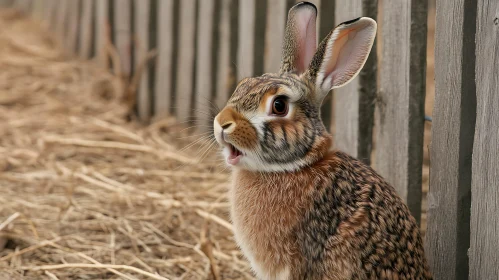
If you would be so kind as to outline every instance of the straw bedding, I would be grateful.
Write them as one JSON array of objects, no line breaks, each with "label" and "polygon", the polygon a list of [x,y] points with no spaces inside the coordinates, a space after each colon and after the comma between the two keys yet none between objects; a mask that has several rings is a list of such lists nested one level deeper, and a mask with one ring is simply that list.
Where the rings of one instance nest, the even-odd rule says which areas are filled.
[{"label": "straw bedding", "polygon": [[228,220],[226,193],[228,175],[216,160],[198,162],[209,153],[201,141],[185,151],[180,150],[199,136],[190,136],[170,119],[165,119],[146,126],[127,120],[129,106],[122,102],[124,86],[120,79],[91,62],[66,58],[54,39],[39,24],[10,11],[1,11],[0,20],[0,138],[0,279],[252,279],[249,267],[235,245]]}]

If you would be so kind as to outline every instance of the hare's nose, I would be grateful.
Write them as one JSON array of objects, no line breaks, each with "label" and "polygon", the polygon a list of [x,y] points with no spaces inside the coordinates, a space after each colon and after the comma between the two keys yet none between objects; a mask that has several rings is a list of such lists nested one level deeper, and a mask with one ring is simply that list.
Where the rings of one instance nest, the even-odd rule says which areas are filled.
[{"label": "hare's nose", "polygon": [[235,122],[231,121],[228,121],[221,125],[224,131],[229,133],[233,130],[235,126]]}]

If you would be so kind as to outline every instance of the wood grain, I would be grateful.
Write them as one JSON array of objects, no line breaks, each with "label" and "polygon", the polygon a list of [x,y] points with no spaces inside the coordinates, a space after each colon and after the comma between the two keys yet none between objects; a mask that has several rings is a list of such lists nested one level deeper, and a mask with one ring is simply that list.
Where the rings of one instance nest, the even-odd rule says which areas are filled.
[{"label": "wood grain", "polygon": [[376,132],[375,169],[395,188],[397,192],[408,205],[412,214],[419,223],[421,216],[423,146],[424,126],[424,106],[426,86],[426,49],[427,27],[427,1],[412,0],[414,1],[383,1],[382,54],[380,72],[380,90],[378,94],[376,112]]},{"label": "wood grain", "polygon": [[281,60],[282,46],[287,15],[287,4],[286,0],[267,1],[267,26],[265,34],[264,70],[267,73],[277,73],[280,67]]},{"label": "wood grain", "polygon": [[[335,5],[334,1],[321,1],[318,7],[319,11],[318,26],[319,30],[317,38],[319,42],[323,40],[335,27]],[[333,120],[332,116],[333,108],[333,95],[331,91],[324,99],[321,110],[321,117],[324,124],[327,130],[331,131],[332,122]]]},{"label": "wood grain", "polygon": [[179,36],[178,53],[177,68],[176,95],[176,114],[179,122],[187,122],[193,115],[192,99],[194,79],[195,53],[196,20],[196,0],[182,0],[180,3]]},{"label": "wood grain", "polygon": [[250,77],[254,75],[254,44],[255,40],[254,36],[255,20],[255,7],[256,3],[255,0],[247,0],[239,2],[239,28],[238,53],[237,65],[238,69],[238,81],[246,77]]},{"label": "wood grain", "polygon": [[[364,162],[370,165],[370,160],[372,145],[372,131],[374,119],[374,101],[376,94],[376,48],[374,45],[371,54],[359,75],[351,82],[345,86],[334,91],[334,107],[333,111],[334,115],[335,127],[334,139],[336,148],[346,152]],[[366,16],[376,19],[377,11],[377,1],[369,0],[345,0],[336,2],[335,15],[335,20],[337,24],[362,16]]]},{"label": "wood grain", "polygon": [[132,54],[131,50],[132,42],[132,38],[131,34],[132,30],[132,4],[131,0],[114,0],[114,15],[113,19],[114,23],[114,43],[120,58],[122,75],[125,79],[129,77],[131,73],[132,63]]},{"label": "wood grain", "polygon": [[212,58],[214,19],[213,14],[214,16],[215,0],[204,0],[199,2],[199,14],[197,24],[198,35],[197,44],[197,59],[195,93],[195,114],[196,124],[199,131],[207,131],[211,128],[213,119],[212,118],[210,108],[211,108],[212,86],[212,63],[214,62]]},{"label": "wood grain", "polygon": [[[149,50],[149,29],[150,7],[150,0],[135,0],[134,12],[135,14],[134,20],[135,30],[135,65],[137,66],[142,64],[145,62],[147,54]],[[144,122],[149,120],[151,116],[151,99],[149,87],[149,67],[144,67],[141,76],[137,92],[137,111],[139,119]]]},{"label": "wood grain", "polygon": [[497,279],[499,275],[499,162],[499,47],[499,2],[495,0],[479,0],[477,14],[476,53],[476,76],[477,114],[472,162],[471,224],[471,241],[469,254],[470,262],[470,270],[469,279]]},{"label": "wood grain", "polygon": [[476,105],[475,70],[474,50],[476,2],[467,0],[438,0],[436,8],[435,75],[435,100],[432,125],[432,141],[430,147],[430,187],[428,195],[428,217],[425,249],[435,279],[468,279],[468,259],[467,254],[469,246],[470,230],[471,159],[472,155]]},{"label": "wood grain", "polygon": [[172,55],[174,46],[173,41],[174,18],[173,11],[174,11],[173,4],[174,6],[173,0],[162,0],[158,2],[157,26],[158,50],[158,58],[156,64],[156,71],[154,91],[154,106],[155,116],[163,117],[169,114],[172,106],[171,102],[172,90],[172,67],[173,59]]},{"label": "wood grain", "polygon": [[94,33],[92,29],[92,24],[94,9],[94,1],[88,0],[82,1],[80,22],[79,39],[79,47],[78,47],[80,58],[88,58],[91,56],[93,41],[93,35]]}]

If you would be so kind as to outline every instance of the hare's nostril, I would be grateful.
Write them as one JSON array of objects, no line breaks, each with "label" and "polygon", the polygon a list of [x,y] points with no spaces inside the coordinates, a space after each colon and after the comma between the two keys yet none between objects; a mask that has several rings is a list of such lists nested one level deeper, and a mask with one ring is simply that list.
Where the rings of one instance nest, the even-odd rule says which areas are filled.
[{"label": "hare's nostril", "polygon": [[235,122],[228,122],[224,124],[223,123],[222,127],[225,131],[226,130],[230,128],[234,123]]}]

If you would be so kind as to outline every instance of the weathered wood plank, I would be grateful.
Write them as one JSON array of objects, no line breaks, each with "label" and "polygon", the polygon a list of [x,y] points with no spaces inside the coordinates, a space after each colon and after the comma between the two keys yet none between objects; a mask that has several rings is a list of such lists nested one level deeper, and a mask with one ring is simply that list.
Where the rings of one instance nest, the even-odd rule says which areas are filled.
[{"label": "weathered wood plank", "polygon": [[476,76],[477,113],[472,163],[471,224],[470,265],[469,279],[497,279],[499,275],[499,154],[499,25],[499,2],[495,0],[479,0],[476,18],[477,22],[476,41]]},{"label": "weathered wood plank", "polygon": [[92,38],[94,33],[92,29],[93,14],[94,10],[94,1],[88,0],[81,1],[82,2],[79,32],[79,47],[78,47],[80,58],[89,58],[91,55],[93,42]]},{"label": "weathered wood plank", "polygon": [[108,38],[109,14],[109,0],[95,0],[95,28],[94,32],[95,36],[94,47],[97,60],[103,67],[108,68],[109,64],[106,53],[106,45]]},{"label": "weathered wood plank", "polygon": [[29,12],[31,7],[32,1],[30,0],[15,0],[14,5],[15,7],[24,12]]},{"label": "weathered wood plank", "polygon": [[[377,85],[376,80],[376,45],[374,45],[367,61],[363,69],[357,77],[347,85],[334,91],[334,115],[335,127],[334,142],[337,148],[350,154],[369,164],[372,146],[372,132],[374,117],[374,103]],[[362,16],[367,16],[376,20],[377,10],[377,0],[344,0],[342,1],[336,1],[335,16],[336,24]]]},{"label": "weathered wood plank", "polygon": [[426,236],[426,251],[435,279],[467,279],[469,267],[467,253],[470,242],[470,211],[471,161],[476,110],[475,67],[474,49],[476,6],[476,1],[460,0],[438,0],[436,8],[435,76],[435,100],[432,125],[432,142],[430,148],[430,187],[428,195],[428,226]]},{"label": "weathered wood plank", "polygon": [[43,20],[45,5],[47,5],[47,1],[45,0],[33,0],[32,2],[32,6],[31,10],[32,14],[33,17],[39,20]]},{"label": "weathered wood plank", "polygon": [[380,71],[380,91],[377,98],[375,168],[387,181],[393,185],[397,192],[408,205],[411,212],[419,223],[421,215],[423,148],[424,124],[424,107],[426,84],[426,49],[427,27],[427,1],[414,0],[412,1],[383,1],[383,7],[382,52],[382,61]]},{"label": "weathered wood plank", "polygon": [[214,0],[204,0],[199,2],[199,9],[197,27],[198,32],[197,47],[197,58],[195,91],[196,97],[195,111],[196,124],[199,131],[207,131],[211,127],[212,119],[210,118],[210,114],[212,91],[212,62],[213,64],[212,56],[214,20],[213,16],[215,4]]},{"label": "weathered wood plank", "polygon": [[[334,29],[335,25],[335,18],[334,20],[335,12],[335,5],[334,1],[321,1],[319,7],[318,5],[319,13],[318,23],[317,25],[319,29],[317,38],[319,42],[325,38],[330,31]],[[333,97],[331,91],[325,98],[322,105],[321,112],[321,117],[324,124],[328,131],[331,131],[332,121],[333,101],[332,103]]]},{"label": "weathered wood plank", "polygon": [[256,6],[255,0],[246,0],[239,2],[239,10],[238,12],[239,16],[238,49],[238,57],[237,61],[238,73],[238,81],[246,77],[250,77],[254,75],[254,49],[255,37],[254,39],[255,31],[255,4]]},{"label": "weathered wood plank", "polygon": [[132,5],[131,0],[114,0],[114,15],[113,19],[114,23],[114,38],[115,44],[121,63],[121,69],[122,73],[124,79],[130,77],[132,64],[132,55],[131,51],[132,41],[131,29],[132,21]]},{"label": "weathered wood plank", "polygon": [[156,116],[161,117],[165,116],[169,114],[172,106],[171,101],[173,59],[172,55],[174,46],[173,38],[174,26],[174,17],[173,13],[174,9],[174,0],[159,0],[158,15],[158,31],[157,35],[159,44],[158,51],[158,59],[156,65],[155,94],[155,99],[154,103]]},{"label": "weathered wood plank", "polygon": [[195,57],[196,13],[196,0],[182,0],[180,3],[179,36],[177,70],[176,93],[176,111],[177,119],[182,122],[188,121],[191,116],[193,116],[192,98],[193,90],[193,81]]},{"label": "weathered wood plank", "polygon": [[274,0],[267,2],[267,26],[265,34],[265,40],[264,71],[267,73],[278,73],[281,61],[282,45],[283,40],[287,14],[287,0]]},{"label": "weathered wood plank", "polygon": [[[135,26],[135,36],[136,40],[135,49],[135,65],[143,64],[149,50],[149,29],[150,7],[150,0],[135,0],[134,10],[135,14],[134,22]],[[138,116],[141,121],[148,121],[151,115],[151,98],[149,88],[149,67],[144,67],[140,80],[137,93],[137,108]]]},{"label": "weathered wood plank", "polygon": [[68,2],[67,19],[66,18],[67,24],[67,28],[65,38],[66,36],[66,48],[70,54],[75,54],[78,41],[79,14],[80,4],[80,0],[72,0]]},{"label": "weathered wood plank", "polygon": [[216,84],[216,92],[215,105],[219,108],[223,107],[231,94],[231,90],[230,86],[231,80],[234,80],[234,74],[232,70],[231,53],[231,28],[230,24],[231,16],[232,0],[221,0],[221,6],[220,21],[218,27],[219,38],[218,51],[218,62]]}]

